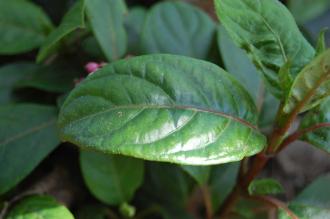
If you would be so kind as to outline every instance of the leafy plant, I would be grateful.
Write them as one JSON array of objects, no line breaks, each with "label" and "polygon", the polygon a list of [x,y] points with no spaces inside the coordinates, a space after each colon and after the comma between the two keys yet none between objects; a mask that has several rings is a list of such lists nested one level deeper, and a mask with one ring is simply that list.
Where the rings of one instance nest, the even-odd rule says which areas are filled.
[{"label": "leafy plant", "polygon": [[[300,25],[323,12],[318,5],[327,5],[326,1],[315,1],[314,7],[304,11],[292,0],[286,5],[277,0],[213,0],[218,22],[200,1],[197,6],[183,1],[162,1],[147,8],[142,4],[135,6],[123,0],[87,0],[65,1],[68,8],[60,23],[52,22],[46,11],[50,9],[28,0],[0,0],[0,25],[3,31],[0,37],[0,54],[6,60],[0,71],[0,218],[12,219],[27,218],[95,219],[145,218],[180,219],[205,218],[267,218],[275,214],[279,218],[330,218],[329,172],[319,177],[291,200],[285,200],[279,194],[286,194],[286,185],[261,173],[268,169],[267,163],[295,141],[302,140],[325,152],[330,153],[330,49],[326,49],[325,30],[321,31],[316,46],[309,41],[296,23]],[[61,168],[68,172],[70,182],[78,191],[69,186],[64,192],[54,192],[54,185],[65,184],[65,176],[62,182],[51,183],[52,171],[56,175]],[[83,195],[79,200],[77,193]]]}]

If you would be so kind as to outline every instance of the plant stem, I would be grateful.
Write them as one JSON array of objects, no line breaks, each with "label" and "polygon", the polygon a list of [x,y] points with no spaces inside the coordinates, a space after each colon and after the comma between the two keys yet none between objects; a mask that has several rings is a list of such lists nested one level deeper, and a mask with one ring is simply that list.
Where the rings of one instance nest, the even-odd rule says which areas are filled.
[{"label": "plant stem", "polygon": [[202,194],[203,196],[206,212],[206,218],[208,219],[212,219],[213,217],[213,212],[211,199],[209,189],[207,185],[205,185],[200,187],[201,189]]}]

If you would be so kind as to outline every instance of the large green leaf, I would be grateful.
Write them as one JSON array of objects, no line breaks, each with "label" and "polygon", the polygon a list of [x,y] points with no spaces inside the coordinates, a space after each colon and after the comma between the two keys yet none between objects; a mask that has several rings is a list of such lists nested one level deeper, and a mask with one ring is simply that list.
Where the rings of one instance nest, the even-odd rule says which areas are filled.
[{"label": "large green leaf", "polygon": [[315,51],[300,32],[290,12],[277,0],[215,0],[216,10],[221,22],[225,27],[235,42],[248,53],[258,69],[262,71],[266,80],[272,91],[277,97],[282,95],[281,87],[278,76],[279,69],[289,60],[292,60],[291,73],[294,76],[313,58]]},{"label": "large green leaf", "polygon": [[88,17],[91,24],[91,27],[98,42],[102,50],[109,61],[115,60],[119,58],[125,54],[127,45],[127,37],[124,26],[124,13],[126,13],[126,6],[124,0],[85,0],[86,8]]},{"label": "large green leaf", "polygon": [[0,104],[6,104],[4,103],[14,102],[15,100],[13,93],[15,83],[21,79],[27,77],[25,76],[32,74],[37,68],[38,70],[38,66],[32,63],[22,62],[18,62],[20,63],[14,63],[3,66],[0,69]]},{"label": "large green leaf", "polygon": [[1,194],[6,192],[18,183],[34,169],[59,143],[55,124],[57,111],[55,107],[37,105],[27,104],[18,104],[16,105],[8,105],[0,107],[0,191]]},{"label": "large green leaf", "polygon": [[10,211],[6,219],[74,219],[74,218],[70,211],[66,207],[59,203],[53,198],[49,196],[34,195],[23,199]]},{"label": "large green leaf", "polygon": [[247,92],[227,73],[216,65],[191,58],[173,55],[149,55],[119,61],[101,69],[88,77],[73,90],[62,107],[59,120],[60,132],[63,140],[71,142],[77,145],[108,153],[122,154],[150,160],[171,162],[192,165],[204,165],[229,162],[239,160],[246,156],[250,156],[262,150],[265,144],[265,138],[255,127],[257,121],[256,108]]},{"label": "large green leaf", "polygon": [[59,45],[60,40],[61,40],[66,36],[75,30],[79,28],[84,28],[85,24],[84,17],[84,4],[83,0],[80,0],[76,2],[76,3],[67,13],[63,18],[62,22],[61,23],[57,29],[56,29],[48,36],[40,50],[37,57],[37,62],[41,62],[55,50],[56,50]]},{"label": "large green leaf", "polygon": [[115,155],[110,155],[98,153],[90,151],[81,151],[80,161],[82,172],[86,183],[89,189],[95,197],[104,202],[111,205],[118,205],[131,200],[137,188],[141,185],[143,178],[143,161],[132,158]]},{"label": "large green leaf", "polygon": [[[330,176],[329,174],[319,178],[313,182],[305,189],[290,203],[289,208],[301,219],[329,219],[330,217]],[[282,210],[279,217],[281,219],[289,219],[290,217]]]},{"label": "large green leaf", "polygon": [[288,6],[290,10],[294,16],[297,22],[302,24],[319,16],[326,12],[330,7],[330,1],[328,0],[289,0]]},{"label": "large green leaf", "polygon": [[303,119],[300,126],[300,129],[307,129],[313,127],[315,127],[311,131],[306,133],[302,138],[304,140],[329,153],[330,153],[330,98],[327,99],[327,100],[316,108],[309,112]]},{"label": "large green leaf", "polygon": [[289,114],[295,110],[299,110],[299,112],[303,112],[317,105],[325,98],[330,95],[330,48],[318,56],[299,73],[292,85],[290,91],[288,95],[283,109],[285,113]]},{"label": "large green leaf", "polygon": [[230,193],[235,185],[237,180],[237,177],[239,169],[239,164],[240,163],[236,162],[234,163],[230,163],[219,165],[212,167],[210,178],[209,189],[211,195],[212,207],[213,210],[216,211]]},{"label": "large green leaf", "polygon": [[162,2],[154,6],[149,12],[144,24],[141,42],[142,52],[147,53],[167,53],[183,55],[205,59],[209,52],[214,34],[215,30],[215,26],[214,23],[209,16],[199,9],[187,3],[176,1],[178,2]]},{"label": "large green leaf", "polygon": [[1,31],[0,38],[0,54],[5,55],[3,54],[9,55],[26,52],[38,47],[43,43],[48,33],[51,29],[52,25],[50,21],[44,12],[40,8],[29,1],[23,0],[0,0],[0,27]]}]

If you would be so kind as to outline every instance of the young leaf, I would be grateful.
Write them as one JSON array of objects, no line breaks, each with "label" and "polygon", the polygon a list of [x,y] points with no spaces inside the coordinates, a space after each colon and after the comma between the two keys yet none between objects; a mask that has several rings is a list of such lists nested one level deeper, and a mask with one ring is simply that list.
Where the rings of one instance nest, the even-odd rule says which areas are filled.
[{"label": "young leaf", "polygon": [[[330,219],[330,186],[329,188],[330,182],[330,174],[318,178],[318,179],[313,182],[301,193],[290,203],[289,208],[297,215],[299,219]],[[279,219],[290,219],[286,212],[280,211]]]},{"label": "young leaf", "polygon": [[147,15],[147,10],[141,7],[135,7],[130,10],[128,15],[126,18],[125,22],[125,26],[128,36],[128,48],[129,52],[135,54],[139,54],[141,49],[140,48],[140,40],[142,32],[143,25],[146,17]]},{"label": "young leaf", "polygon": [[0,29],[2,30],[0,36],[0,55],[10,55],[27,52],[40,46],[44,41],[47,35],[52,28],[52,25],[46,14],[40,8],[29,1],[23,0],[9,0],[11,1],[2,0],[0,3]]},{"label": "young leaf", "polygon": [[197,166],[181,165],[182,169],[188,173],[192,178],[194,178],[199,185],[203,185],[207,184],[207,183],[209,179],[211,168],[210,166]]},{"label": "young leaf", "polygon": [[126,51],[127,43],[127,36],[124,27],[124,13],[126,13],[126,6],[124,0],[85,0],[87,15],[91,24],[91,27],[98,42],[108,61],[112,61],[117,59],[124,55]]},{"label": "young leaf", "polygon": [[209,187],[210,192],[212,201],[212,209],[217,210],[223,202],[230,193],[232,190],[237,180],[237,177],[239,169],[239,163],[237,162],[235,163],[231,163],[214,166],[212,166],[212,170],[211,171]]},{"label": "young leaf", "polygon": [[141,184],[143,180],[143,169],[144,171],[143,161],[127,157],[112,155],[107,155],[90,151],[81,151],[80,158],[81,169],[86,183],[89,189],[94,196],[103,202],[112,205],[118,205],[131,200],[136,190]]},{"label": "young leaf", "polygon": [[216,10],[221,22],[235,42],[249,54],[258,69],[262,71],[266,80],[272,91],[277,97],[281,97],[282,93],[278,75],[279,70],[288,60],[292,60],[290,71],[293,77],[314,57],[315,51],[303,36],[299,30],[290,12],[277,0],[215,0]]},{"label": "young leaf", "polygon": [[31,74],[37,69],[39,68],[38,66],[32,63],[22,62],[18,62],[20,63],[14,63],[3,66],[0,69],[0,104],[4,104],[12,102],[16,101],[15,100],[12,94],[14,87],[15,83],[21,79],[26,77]]},{"label": "young leaf", "polygon": [[319,34],[318,41],[317,39],[316,54],[318,55],[322,53],[327,49],[326,46],[325,35],[328,30],[328,28],[325,28],[321,30]]},{"label": "young leaf", "polygon": [[149,55],[119,61],[105,67],[86,78],[82,83],[74,89],[64,103],[60,114],[59,125],[62,139],[83,147],[87,147],[107,153],[121,154],[149,160],[171,162],[190,165],[204,165],[222,163],[239,160],[246,156],[250,156],[262,150],[265,144],[265,138],[255,127],[257,121],[256,108],[251,98],[239,83],[226,72],[217,66],[210,63],[191,58],[173,55]]},{"label": "young leaf", "polygon": [[327,100],[316,108],[309,112],[303,119],[301,123],[300,128],[302,130],[310,129],[310,128],[314,129],[302,136],[302,139],[329,153],[330,153],[330,98],[327,98]]},{"label": "young leaf", "polygon": [[47,106],[28,104],[19,104],[15,105],[0,106],[0,191],[0,195],[6,192],[18,183],[32,171],[59,143],[55,124],[56,120],[56,108]]},{"label": "young leaf", "polygon": [[176,1],[178,2],[162,2],[154,6],[149,12],[145,21],[142,34],[141,45],[143,53],[166,53],[183,55],[192,57],[205,59],[209,52],[214,34],[215,30],[215,26],[214,23],[209,16],[199,9],[187,3]]},{"label": "young leaf", "polygon": [[44,60],[55,50],[56,50],[59,45],[59,42],[66,36],[75,30],[79,28],[84,28],[85,26],[84,15],[84,4],[83,0],[78,0],[75,4],[67,13],[63,18],[63,19],[60,25],[49,35],[40,49],[37,58],[37,62],[40,62]]},{"label": "young leaf", "polygon": [[317,105],[325,98],[330,95],[330,48],[317,57],[301,71],[295,79],[288,95],[283,109],[286,114],[290,113],[294,110],[299,110],[299,112],[303,112]]},{"label": "young leaf", "polygon": [[10,211],[6,219],[22,219],[20,218],[29,219],[74,219],[74,218],[70,211],[66,207],[59,203],[53,198],[49,196],[34,195],[23,199]]},{"label": "young leaf", "polygon": [[282,186],[279,182],[275,180],[270,178],[265,178],[267,179],[258,179],[254,180],[250,183],[248,187],[248,191],[250,195],[273,195],[285,192]]}]

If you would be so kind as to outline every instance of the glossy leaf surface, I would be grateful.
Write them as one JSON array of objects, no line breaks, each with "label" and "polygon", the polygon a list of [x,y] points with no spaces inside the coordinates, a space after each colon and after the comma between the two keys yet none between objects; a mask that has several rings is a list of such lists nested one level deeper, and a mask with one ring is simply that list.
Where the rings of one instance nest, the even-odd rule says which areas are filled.
[{"label": "glossy leaf surface", "polygon": [[230,75],[220,68],[210,63],[190,58],[171,55],[149,55],[116,62],[94,73],[73,90],[62,107],[59,120],[59,125],[62,139],[83,147],[88,147],[102,152],[120,154],[151,160],[171,162],[192,165],[204,165],[229,162],[241,159],[259,152],[265,146],[265,138],[255,127],[257,121],[256,108],[250,96]]},{"label": "glossy leaf surface", "polygon": [[316,108],[309,112],[303,119],[300,126],[300,129],[304,130],[312,127],[317,128],[312,131],[308,132],[303,136],[302,135],[302,139],[323,150],[329,153],[330,153],[330,98],[327,99],[327,100]]},{"label": "glossy leaf surface", "polygon": [[309,64],[303,69],[295,79],[288,95],[284,107],[284,112],[288,114],[297,108],[300,109],[299,112],[303,112],[317,105],[325,98],[330,95],[330,48],[318,56]]},{"label": "glossy leaf surface", "polygon": [[176,1],[178,2],[162,2],[156,5],[149,11],[143,28],[141,44],[143,54],[144,53],[166,53],[182,55],[198,58],[206,58],[210,49],[215,29],[214,23],[209,16],[199,9],[187,3]]},{"label": "glossy leaf surface", "polygon": [[10,211],[6,219],[74,219],[74,217],[71,213],[66,207],[59,203],[53,198],[49,196],[34,195],[23,199]]},{"label": "glossy leaf surface", "polygon": [[279,182],[275,180],[270,178],[265,178],[267,179],[256,179],[252,181],[248,187],[248,191],[250,195],[272,195],[282,193],[284,192],[284,190],[282,186]]},{"label": "glossy leaf surface", "polygon": [[126,6],[124,0],[85,0],[87,15],[91,24],[91,27],[98,42],[103,52],[109,61],[115,60],[119,58],[125,54],[127,45],[127,37],[124,26],[124,13],[126,13]]},{"label": "glossy leaf surface", "polygon": [[52,25],[46,14],[40,8],[29,1],[23,0],[9,0],[11,1],[2,0],[0,3],[0,27],[1,31],[0,38],[0,55],[11,55],[20,53],[27,52],[40,46],[44,41],[48,33],[52,29]]},{"label": "glossy leaf surface", "polygon": [[32,171],[59,143],[55,124],[56,120],[56,108],[48,106],[25,104],[20,104],[16,105],[8,105],[0,107],[0,167],[1,171],[0,178],[0,195],[6,192],[18,183]]},{"label": "glossy leaf surface", "polygon": [[63,18],[63,19],[60,25],[52,32],[50,34],[45,41],[38,54],[37,59],[38,62],[43,61],[48,56],[55,50],[56,50],[59,45],[60,41],[66,36],[75,30],[79,28],[84,28],[85,26],[84,15],[84,4],[83,0],[78,0],[75,4],[67,13]]},{"label": "glossy leaf surface", "polygon": [[262,71],[268,84],[276,96],[282,96],[281,88],[277,74],[279,70],[288,60],[292,60],[291,71],[293,77],[313,58],[315,51],[300,32],[290,12],[278,0],[215,0],[216,10],[221,22],[225,27],[230,35],[236,43],[248,53],[258,69]]},{"label": "glossy leaf surface", "polygon": [[[320,177],[313,182],[305,189],[290,203],[289,208],[301,219],[330,219],[330,186],[329,188],[330,180],[330,174]],[[286,213],[281,211],[279,218],[282,219],[288,219],[290,218]]]},{"label": "glossy leaf surface", "polygon": [[87,186],[94,196],[105,203],[112,205],[118,205],[122,203],[130,201],[136,190],[141,185],[143,178],[143,161],[132,158],[122,156],[102,154],[90,151],[81,151],[80,158],[81,169]]}]

